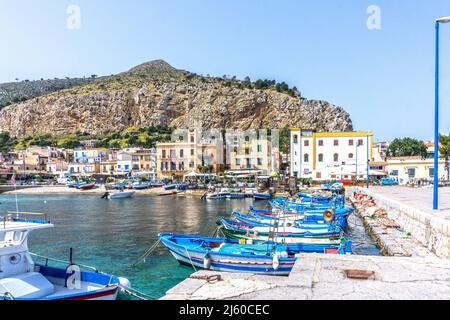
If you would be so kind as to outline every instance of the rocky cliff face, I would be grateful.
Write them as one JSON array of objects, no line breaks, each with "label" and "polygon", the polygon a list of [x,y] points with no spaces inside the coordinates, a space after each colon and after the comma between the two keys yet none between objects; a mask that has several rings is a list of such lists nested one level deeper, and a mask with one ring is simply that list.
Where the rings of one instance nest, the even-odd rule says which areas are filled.
[{"label": "rocky cliff face", "polygon": [[139,127],[144,126],[169,125],[181,128],[234,128],[239,129],[280,128],[286,126],[314,129],[321,131],[339,131],[352,130],[352,124],[349,114],[342,109],[327,102],[310,100],[278,92],[274,89],[259,90],[243,86],[243,82],[239,81],[197,76],[188,72],[175,69],[162,61],[155,61],[134,68],[125,73],[100,79],[94,83],[65,90],[12,105],[0,110],[0,130],[9,132],[16,137],[38,133],[58,134],[62,133],[87,132],[95,134],[113,130],[118,130],[133,126]]}]

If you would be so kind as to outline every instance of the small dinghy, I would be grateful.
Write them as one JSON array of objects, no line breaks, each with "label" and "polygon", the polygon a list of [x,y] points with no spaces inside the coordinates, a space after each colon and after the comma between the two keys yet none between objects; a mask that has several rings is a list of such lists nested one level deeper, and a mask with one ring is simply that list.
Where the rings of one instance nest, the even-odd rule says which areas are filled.
[{"label": "small dinghy", "polygon": [[[2,219],[3,221],[0,225],[0,300],[115,300],[120,289],[129,286],[129,280],[98,272],[94,268],[75,264],[70,260],[65,268],[49,266],[50,262],[54,261],[59,263],[63,261],[34,255],[28,251],[28,237],[31,231],[46,229],[54,227],[44,214],[8,212]],[[36,256],[46,261],[44,265],[35,264],[31,256]],[[92,271],[82,271],[88,268]]]},{"label": "small dinghy", "polygon": [[198,268],[217,271],[240,272],[247,272],[256,274],[288,276],[294,265],[297,258],[294,253],[287,251],[287,246],[274,244],[240,244],[235,240],[219,238],[209,238],[192,235],[164,234],[160,234],[159,238],[166,247],[180,264],[191,266]]},{"label": "small dinghy", "polygon": [[102,197],[102,199],[118,199],[131,198],[135,193],[135,191],[122,191],[118,192],[106,192]]}]

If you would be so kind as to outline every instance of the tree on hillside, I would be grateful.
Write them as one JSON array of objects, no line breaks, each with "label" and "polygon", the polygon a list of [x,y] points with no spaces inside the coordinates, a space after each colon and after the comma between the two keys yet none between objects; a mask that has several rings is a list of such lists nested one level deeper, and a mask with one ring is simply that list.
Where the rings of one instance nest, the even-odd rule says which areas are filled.
[{"label": "tree on hillside", "polygon": [[387,156],[390,157],[417,156],[425,158],[427,153],[427,148],[423,142],[416,139],[406,137],[408,138],[397,138],[393,140],[389,147],[387,151]]},{"label": "tree on hillside", "polygon": [[285,154],[289,154],[290,150],[290,130],[288,126],[284,126],[280,131],[279,136],[279,146],[280,152],[284,153]]},{"label": "tree on hillside", "polygon": [[448,136],[444,135],[439,135],[439,143],[440,145],[439,150],[440,154],[444,156],[445,160],[445,167],[447,171],[447,180],[450,180],[450,133]]}]

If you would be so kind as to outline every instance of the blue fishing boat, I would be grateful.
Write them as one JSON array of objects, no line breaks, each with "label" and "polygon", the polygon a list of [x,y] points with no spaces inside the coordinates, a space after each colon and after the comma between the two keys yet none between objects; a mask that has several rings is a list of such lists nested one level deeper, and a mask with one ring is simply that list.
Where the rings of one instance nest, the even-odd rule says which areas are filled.
[{"label": "blue fishing boat", "polygon": [[288,247],[284,245],[270,244],[239,244],[239,241],[221,238],[209,238],[191,235],[165,234],[160,234],[158,237],[179,263],[197,268],[217,271],[240,272],[247,272],[255,274],[274,275],[289,275],[297,259],[294,253],[288,251]]},{"label": "blue fishing boat", "polygon": [[229,199],[244,199],[246,196],[246,194],[241,192],[230,192],[226,197]]},{"label": "blue fishing boat", "polygon": [[343,208],[334,210],[330,209],[312,209],[303,211],[287,210],[265,210],[255,209],[251,206],[248,211],[253,215],[264,218],[269,219],[273,218],[277,220],[289,218],[290,219],[308,221],[324,221],[324,212],[332,212],[334,216],[333,219],[345,219],[342,221],[346,221],[347,217],[353,212],[353,208]]},{"label": "blue fishing boat", "polygon": [[233,212],[232,215],[234,219],[243,223],[252,224],[256,226],[273,226],[276,221],[278,221],[280,226],[293,226],[306,229],[326,229],[331,225],[335,225],[344,228],[346,223],[345,224],[345,219],[335,219],[333,222],[329,223],[324,220],[316,220],[316,221],[300,219],[292,218],[288,218],[266,217],[249,214],[241,214],[237,212]]},{"label": "blue fishing boat", "polygon": [[150,188],[150,183],[148,182],[141,182],[143,183],[135,184],[133,185],[133,189],[138,190],[144,190]]},{"label": "blue fishing boat", "polygon": [[271,194],[269,193],[263,193],[253,192],[253,195],[252,195],[255,200],[270,200],[271,196]]},{"label": "blue fishing boat", "polygon": [[[305,228],[294,226],[278,226],[275,232],[275,237],[281,237],[285,238],[288,237],[311,238],[340,238],[342,229],[340,227],[333,225],[328,225],[323,228]],[[256,235],[263,238],[268,238],[271,232],[275,229],[273,225],[269,226],[259,226],[251,223],[247,223],[219,218],[219,224],[223,224],[224,228],[237,234],[243,234]]]}]

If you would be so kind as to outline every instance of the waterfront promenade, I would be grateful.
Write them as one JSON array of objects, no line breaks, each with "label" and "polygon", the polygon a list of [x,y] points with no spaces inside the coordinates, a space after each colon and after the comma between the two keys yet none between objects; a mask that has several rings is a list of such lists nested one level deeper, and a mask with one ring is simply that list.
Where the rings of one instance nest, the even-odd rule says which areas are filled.
[{"label": "waterfront promenade", "polygon": [[384,187],[377,186],[375,187],[370,187],[368,191],[390,200],[401,203],[403,205],[413,207],[427,213],[438,216],[445,217],[446,219],[450,219],[450,187],[439,188],[439,204],[440,210],[436,211],[432,211],[433,197],[433,188],[414,188],[398,186]]}]

